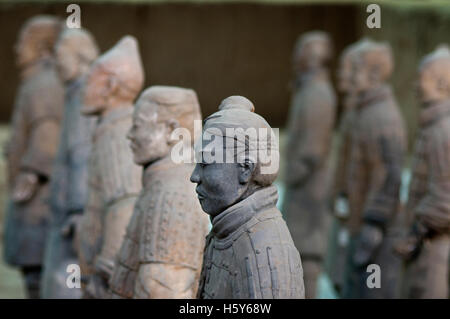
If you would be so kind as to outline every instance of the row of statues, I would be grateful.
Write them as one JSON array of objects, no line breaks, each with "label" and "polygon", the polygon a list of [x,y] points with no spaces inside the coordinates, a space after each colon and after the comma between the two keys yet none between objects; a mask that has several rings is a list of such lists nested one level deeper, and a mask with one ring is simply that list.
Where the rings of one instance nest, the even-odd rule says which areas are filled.
[{"label": "row of statues", "polygon": [[[100,57],[93,37],[85,29],[67,29],[54,17],[38,16],[25,23],[19,42],[29,45],[34,57],[22,69],[42,67],[30,76],[24,76],[15,109],[11,143],[7,146],[10,172],[17,165],[17,175],[11,175],[6,242],[6,261],[22,269],[29,297],[60,298],[304,298],[304,291],[301,261],[281,214],[276,208],[277,190],[272,184],[277,175],[278,168],[270,174],[262,174],[259,159],[247,157],[249,145],[259,147],[260,143],[253,139],[236,140],[245,150],[235,155],[244,161],[229,163],[209,162],[204,159],[211,150],[201,144],[195,150],[196,162],[175,162],[170,155],[174,146],[173,133],[179,127],[194,133],[195,121],[201,121],[202,115],[195,91],[179,87],[153,86],[143,91],[144,73],[136,39],[127,35]],[[203,121],[203,132],[219,130],[224,140],[235,141],[235,136],[227,130],[235,127],[271,130],[270,124],[254,112],[253,102],[241,96],[232,96],[222,101],[217,112]],[[66,286],[67,266],[71,264],[80,264],[82,290]],[[19,122],[19,115],[27,118],[33,112],[44,113],[37,122]],[[28,152],[32,166],[22,165],[23,149]],[[277,142],[260,144],[267,150],[278,151]],[[223,153],[233,153],[235,146],[224,143]],[[34,103],[22,102],[25,94],[32,96]],[[44,86],[36,90],[28,84],[35,81]],[[29,44],[23,39],[33,33],[33,42]],[[32,213],[22,214],[21,209],[33,209]],[[42,78],[50,71],[52,79]],[[26,132],[20,144],[15,141]],[[194,140],[190,140],[187,146],[192,149]],[[39,107],[22,110],[37,103]],[[41,162],[49,166],[45,172]]]},{"label": "row of statues", "polygon": [[[291,112],[289,116],[287,166],[285,180],[287,190],[282,209],[303,262],[306,298],[317,297],[317,278],[325,264],[334,286],[343,298],[449,298],[449,288],[450,162],[450,51],[446,46],[442,46],[423,58],[418,71],[417,89],[423,109],[420,118],[420,127],[412,161],[412,177],[407,205],[402,205],[399,194],[407,152],[407,131],[393,92],[388,82],[395,66],[389,44],[364,38],[346,48],[341,55],[337,77],[338,88],[343,97],[343,112],[339,126],[340,140],[335,171],[331,170],[330,151],[336,115],[336,97],[331,85],[326,66],[332,54],[332,43],[327,33],[315,31],[301,35],[294,51],[294,80]],[[375,289],[367,283],[372,272],[367,267],[373,264],[379,266],[381,273],[380,286]]]},{"label": "row of statues", "polygon": [[[331,279],[345,298],[397,298],[398,278],[404,273],[404,297],[447,298],[450,203],[450,107],[450,53],[444,46],[423,59],[419,72],[419,90],[425,107],[421,119],[422,129],[416,149],[409,201],[404,213],[399,200],[399,191],[406,152],[406,129],[388,81],[393,69],[392,52],[387,44],[363,39],[347,48],[341,56],[338,86],[345,99],[340,129],[342,140],[339,150],[337,169],[333,172],[330,158],[333,133],[337,117],[337,100],[325,65],[332,57],[332,42],[327,34],[316,31],[303,34],[294,50],[294,93],[288,128],[288,148],[282,213],[277,209],[278,191],[273,184],[278,174],[278,159],[271,157],[276,167],[268,172],[260,153],[278,154],[278,144],[267,121],[256,113],[254,103],[242,96],[231,96],[221,101],[217,112],[203,119],[200,139],[183,141],[183,146],[193,153],[187,161],[174,161],[173,154],[177,144],[174,134],[182,127],[193,137],[202,115],[196,92],[192,89],[155,85],[143,90],[145,76],[137,40],[127,35],[101,56],[92,35],[86,29],[67,29],[57,17],[37,16],[26,22],[20,33],[16,54],[22,77],[14,109],[11,137],[5,151],[8,163],[9,193],[5,233],[5,260],[22,271],[29,298],[313,298],[317,296],[317,282],[331,246],[336,253],[330,264]],[[378,264],[382,271],[381,289],[369,289],[366,284],[368,264]],[[81,290],[67,285],[67,266],[77,264],[81,270]],[[331,235],[330,246],[327,241],[331,223],[341,227]],[[246,131],[257,130],[257,135],[239,134]],[[212,138],[220,147],[209,147]],[[341,244],[346,230],[349,238]]]}]

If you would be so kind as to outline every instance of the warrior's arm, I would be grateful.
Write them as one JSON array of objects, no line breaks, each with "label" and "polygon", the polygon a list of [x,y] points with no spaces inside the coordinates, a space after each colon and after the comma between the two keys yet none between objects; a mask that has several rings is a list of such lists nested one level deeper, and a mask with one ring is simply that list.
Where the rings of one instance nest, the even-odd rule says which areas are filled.
[{"label": "warrior's arm", "polygon": [[21,161],[21,170],[32,172],[45,179],[49,179],[52,169],[53,161],[56,155],[59,143],[60,123],[54,118],[47,117],[49,118],[42,119],[32,124],[30,139],[27,149]]},{"label": "warrior's arm", "polygon": [[59,124],[57,120],[51,117],[47,117],[34,122],[31,126],[31,131],[30,140],[20,163],[20,173],[15,182],[13,194],[13,200],[17,202],[22,202],[30,200],[37,190],[40,184],[46,183],[49,179],[51,174],[53,162],[57,151],[59,139]]},{"label": "warrior's arm", "polygon": [[86,208],[76,231],[76,237],[74,241],[78,254],[82,271],[82,275],[90,276],[94,270],[94,264],[95,258],[99,251],[102,239],[102,217],[104,209],[101,193],[99,189],[91,183],[89,186],[89,196]]},{"label": "warrior's arm", "polygon": [[369,180],[369,190],[364,209],[363,218],[365,222],[379,226],[383,228],[388,221],[396,211],[399,198],[399,191],[401,183],[401,171],[403,163],[404,149],[404,139],[399,135],[386,136],[385,134],[375,135],[373,140],[369,139],[370,142],[366,145],[366,157],[368,161],[370,175]]},{"label": "warrior's arm", "polygon": [[51,86],[49,87],[45,86],[40,90],[52,90],[54,97],[39,90],[35,90],[29,93],[26,100],[27,102],[25,109],[27,126],[29,130],[29,140],[24,155],[21,160],[21,169],[30,172],[34,173],[42,178],[47,179],[49,178],[52,170],[52,166],[59,146],[61,121],[64,102],[62,91],[56,90],[56,87]]},{"label": "warrior's arm", "polygon": [[369,181],[370,187],[364,209],[363,216],[364,223],[355,245],[355,250],[352,257],[355,265],[361,267],[366,267],[373,259],[382,242],[386,225],[396,211],[398,203],[399,190],[401,181],[401,170],[403,158],[403,143],[401,137],[396,135],[387,137],[385,134],[374,134],[374,139],[368,138],[366,148],[366,157],[368,160],[370,175]]},{"label": "warrior's arm", "polygon": [[87,188],[88,180],[88,167],[87,163],[91,148],[90,144],[80,143],[71,149],[69,155],[69,165],[70,169],[68,171],[68,204],[69,212],[77,213],[83,211],[87,202],[88,194]]},{"label": "warrior's arm", "polygon": [[334,187],[334,192],[333,196],[336,197],[344,194],[345,196],[348,192],[346,188],[345,180],[347,176],[348,164],[350,160],[350,147],[351,137],[350,132],[352,121],[352,111],[346,111],[343,116],[339,127],[340,135],[339,139],[338,152],[337,164],[335,176]]},{"label": "warrior's arm", "polygon": [[[302,119],[302,123],[311,123],[311,127],[303,127],[299,124],[294,122],[292,126],[293,131],[289,147],[292,154],[292,158],[288,164],[288,171],[286,177],[287,184],[296,185],[301,184],[322,165],[326,162],[331,140],[335,116],[335,112],[333,103],[327,99],[316,96],[312,93],[305,97],[305,103],[308,107],[304,114],[305,118]],[[299,140],[301,145],[295,145]]]},{"label": "warrior's arm", "polygon": [[120,249],[116,257],[113,272],[109,281],[110,290],[113,298],[133,298],[137,272],[139,268],[139,242],[138,238],[140,237],[139,222],[139,210],[135,209],[129,223]]},{"label": "warrior's arm", "polygon": [[426,196],[419,202],[414,210],[419,221],[427,228],[439,233],[450,232],[450,140],[447,133],[434,134],[430,142],[428,152],[428,163],[429,170],[427,190]]}]

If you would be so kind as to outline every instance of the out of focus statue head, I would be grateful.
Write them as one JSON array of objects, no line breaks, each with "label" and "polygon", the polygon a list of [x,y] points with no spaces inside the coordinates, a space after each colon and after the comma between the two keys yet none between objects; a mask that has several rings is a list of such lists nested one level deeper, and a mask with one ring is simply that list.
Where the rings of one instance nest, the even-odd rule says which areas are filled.
[{"label": "out of focus statue head", "polygon": [[337,84],[339,91],[343,93],[349,93],[352,88],[352,74],[354,62],[356,55],[358,42],[346,47],[340,56],[337,74],[337,80],[338,78]]},{"label": "out of focus statue head", "polygon": [[320,31],[311,31],[300,36],[297,41],[294,49],[293,58],[294,72],[297,73],[323,67],[332,57],[332,43],[330,38],[327,33]]},{"label": "out of focus statue head", "polygon": [[172,137],[173,131],[177,128],[182,128],[187,129],[192,137],[194,130],[194,120],[201,120],[201,113],[197,95],[194,90],[185,88],[166,86],[152,86],[144,91],[137,100],[134,111],[133,118],[133,125],[127,136],[131,143],[135,163],[141,165],[146,165],[167,156],[176,141]]},{"label": "out of focus statue head", "polygon": [[423,58],[419,66],[419,72],[417,86],[419,96],[422,102],[427,105],[449,99],[450,97],[450,51],[447,45],[440,45],[438,48]]},{"label": "out of focus statue head", "polygon": [[125,36],[113,47],[98,58],[93,64],[87,76],[84,94],[84,100],[82,112],[87,115],[99,115],[111,109],[132,103],[142,88],[144,80],[144,75],[142,63],[139,52],[137,40],[131,36]]},{"label": "out of focus statue head", "polygon": [[231,96],[222,101],[219,107],[219,111],[213,114],[204,120],[202,136],[196,143],[195,148],[197,164],[191,176],[191,181],[197,184],[196,190],[203,210],[210,215],[214,216],[251,195],[258,189],[269,186],[273,183],[278,174],[279,162],[278,143],[269,124],[259,115],[255,113],[253,103],[245,97],[239,96]]},{"label": "out of focus statue head", "polygon": [[356,46],[356,57],[354,60],[354,71],[352,77],[353,78],[352,83],[356,92],[364,92],[378,87],[388,80],[392,73],[394,65],[391,47],[388,43],[375,42],[369,39],[362,39]]},{"label": "out of focus statue head", "polygon": [[17,59],[17,63],[20,68],[24,68],[32,64],[42,58],[54,55],[53,54],[54,46],[58,36],[63,26],[61,20],[53,16],[39,15],[27,20],[20,31],[19,38],[16,44],[15,49]]},{"label": "out of focus statue head", "polygon": [[98,56],[99,51],[96,43],[92,35],[85,29],[75,29],[66,28],[60,34],[55,47],[55,53],[57,60],[58,69],[62,79],[67,82],[75,79],[87,73],[91,64]]}]

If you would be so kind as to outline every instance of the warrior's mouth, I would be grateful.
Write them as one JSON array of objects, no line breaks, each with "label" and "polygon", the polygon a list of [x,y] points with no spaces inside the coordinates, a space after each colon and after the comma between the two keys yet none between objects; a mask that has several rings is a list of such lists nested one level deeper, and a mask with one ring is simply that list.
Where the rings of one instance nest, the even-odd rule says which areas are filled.
[{"label": "warrior's mouth", "polygon": [[130,144],[129,145],[132,151],[136,151],[138,148],[138,147],[134,142],[130,142]]},{"label": "warrior's mouth", "polygon": [[201,200],[205,199],[205,195],[201,193],[198,189],[197,187],[196,190],[196,191],[198,199]]}]

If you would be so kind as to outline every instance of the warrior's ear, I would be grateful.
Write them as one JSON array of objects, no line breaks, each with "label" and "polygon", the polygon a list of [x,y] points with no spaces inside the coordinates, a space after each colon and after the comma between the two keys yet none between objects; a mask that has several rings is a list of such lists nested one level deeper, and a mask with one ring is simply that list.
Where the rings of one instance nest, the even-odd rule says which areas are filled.
[{"label": "warrior's ear", "polygon": [[107,85],[108,85],[108,91],[109,91],[111,95],[115,93],[119,88],[119,82],[116,76],[114,75],[110,77],[109,77]]},{"label": "warrior's ear", "polygon": [[166,121],[167,133],[167,141],[171,142],[172,138],[171,136],[173,131],[177,128],[180,127],[178,120],[174,119],[170,119]]},{"label": "warrior's ear", "polygon": [[239,163],[239,180],[240,184],[247,184],[250,180],[256,168],[256,164],[246,159],[244,163]]},{"label": "warrior's ear", "polygon": [[100,93],[103,98],[107,99],[114,95],[115,93],[118,89],[118,82],[115,76],[113,75],[112,75],[107,78],[106,85],[101,89]]}]

